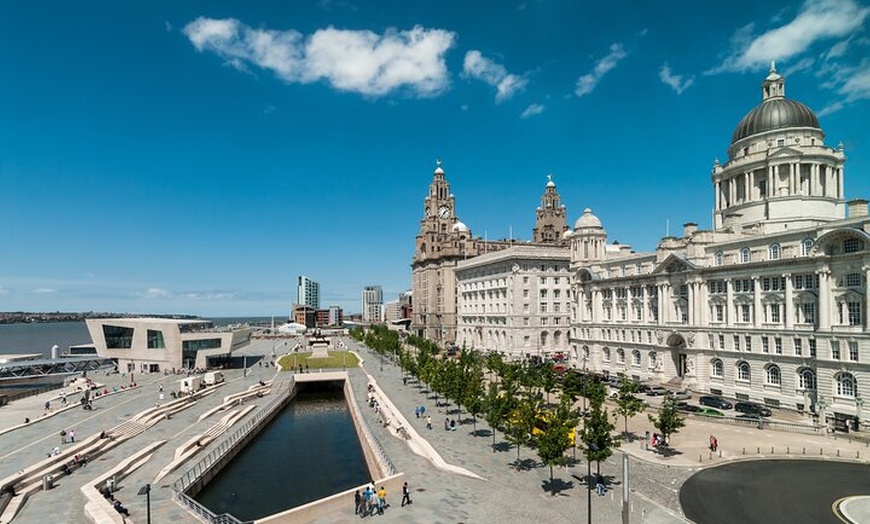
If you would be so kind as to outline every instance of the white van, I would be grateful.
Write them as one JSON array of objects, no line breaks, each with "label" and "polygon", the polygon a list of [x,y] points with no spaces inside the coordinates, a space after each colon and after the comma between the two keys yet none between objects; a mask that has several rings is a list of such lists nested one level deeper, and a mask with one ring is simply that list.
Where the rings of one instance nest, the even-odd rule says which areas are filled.
[{"label": "white van", "polygon": [[203,382],[207,385],[213,385],[221,383],[225,380],[223,374],[217,370],[213,372],[208,372],[203,375]]}]

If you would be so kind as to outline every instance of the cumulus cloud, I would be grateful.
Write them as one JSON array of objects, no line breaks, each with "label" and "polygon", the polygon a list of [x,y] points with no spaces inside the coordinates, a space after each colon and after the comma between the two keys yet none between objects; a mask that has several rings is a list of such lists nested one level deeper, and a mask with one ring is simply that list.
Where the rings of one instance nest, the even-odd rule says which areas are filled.
[{"label": "cumulus cloud", "polygon": [[186,25],[183,32],[198,51],[214,52],[234,68],[253,66],[270,71],[288,83],[309,83],[324,81],[336,89],[371,96],[382,96],[404,89],[417,96],[434,96],[449,87],[449,77],[444,56],[455,40],[455,33],[440,29],[429,29],[418,26],[402,31],[391,29],[382,34],[364,30],[342,30],[331,27],[318,30],[307,37],[295,30],[281,31],[251,28],[235,19],[213,19],[201,17]]},{"label": "cumulus cloud", "polygon": [[528,85],[528,79],[519,75],[508,73],[504,66],[483,56],[479,50],[473,50],[466,53],[463,66],[463,72],[467,77],[480,80],[496,88],[496,102],[499,103],[510,98],[516,93],[521,91]]},{"label": "cumulus cloud", "polygon": [[545,110],[545,106],[540,104],[531,104],[521,113],[520,118],[527,118],[532,116],[541,114]]},{"label": "cumulus cloud", "polygon": [[671,87],[678,95],[681,94],[693,84],[694,80],[694,76],[685,79],[682,75],[674,75],[669,65],[666,62],[660,69],[659,74],[660,80],[665,84]]},{"label": "cumulus cloud", "polygon": [[616,67],[621,60],[627,56],[622,44],[615,43],[610,46],[610,52],[596,63],[591,72],[581,76],[578,80],[576,85],[575,94],[579,97],[585,96],[593,91],[603,76],[608,72]]},{"label": "cumulus cloud", "polygon": [[156,287],[152,287],[147,289],[144,293],[139,293],[138,295],[145,298],[152,299],[161,299],[170,297],[171,293],[165,289]]},{"label": "cumulus cloud", "polygon": [[864,21],[870,14],[870,8],[861,6],[853,0],[807,0],[793,19],[785,24],[771,29],[757,36],[753,36],[754,25],[750,24],[737,31],[731,39],[732,51],[720,65],[707,72],[713,74],[724,72],[742,72],[766,67],[772,60],[786,60],[804,53],[815,43],[823,40],[847,36],[862,27]]}]

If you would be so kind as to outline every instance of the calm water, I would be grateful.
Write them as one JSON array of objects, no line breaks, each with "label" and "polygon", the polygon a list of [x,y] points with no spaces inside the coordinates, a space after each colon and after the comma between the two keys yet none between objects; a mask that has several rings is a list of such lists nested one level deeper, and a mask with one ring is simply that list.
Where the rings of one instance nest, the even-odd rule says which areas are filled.
[{"label": "calm water", "polygon": [[242,520],[252,520],[283,511],[358,486],[370,480],[362,450],[356,435],[348,408],[341,392],[329,393],[302,393],[281,413],[213,480],[195,498],[216,514],[229,513]]},{"label": "calm water", "polygon": [[[0,324],[0,354],[20,354],[41,353],[46,358],[50,357],[50,350],[53,345],[58,345],[62,351],[66,351],[70,345],[86,344],[92,341],[84,321],[76,322]],[[241,323],[259,323],[271,320],[266,317],[225,317],[211,319],[217,326]],[[280,324],[286,320],[282,317],[275,322]]]}]

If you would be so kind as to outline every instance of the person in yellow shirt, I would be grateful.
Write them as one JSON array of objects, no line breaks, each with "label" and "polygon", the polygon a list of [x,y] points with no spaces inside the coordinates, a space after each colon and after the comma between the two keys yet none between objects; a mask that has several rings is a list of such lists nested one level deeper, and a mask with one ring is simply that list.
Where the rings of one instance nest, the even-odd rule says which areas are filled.
[{"label": "person in yellow shirt", "polygon": [[386,491],[384,486],[381,486],[377,493],[378,499],[378,514],[383,514],[384,510],[387,506],[386,499]]}]

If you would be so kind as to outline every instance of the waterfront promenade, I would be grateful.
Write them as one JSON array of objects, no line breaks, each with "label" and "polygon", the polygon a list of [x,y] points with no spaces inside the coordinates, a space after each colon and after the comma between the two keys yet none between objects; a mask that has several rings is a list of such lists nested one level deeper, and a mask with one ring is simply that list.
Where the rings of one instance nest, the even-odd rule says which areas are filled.
[{"label": "waterfront promenade", "polygon": [[[585,461],[553,471],[558,480],[556,496],[543,488],[549,481],[549,468],[538,465],[535,451],[524,447],[519,454],[530,467],[518,472],[512,465],[516,457],[515,447],[492,452],[490,436],[473,436],[469,414],[462,413],[463,424],[455,431],[443,431],[444,417],[457,418],[455,413],[446,414],[415,383],[404,384],[399,367],[374,355],[347,338],[345,342],[365,360],[362,368],[349,370],[355,396],[372,434],[377,438],[397,469],[405,473],[412,489],[413,505],[400,507],[401,493],[388,493],[389,509],[375,520],[409,523],[566,522],[586,521]],[[640,441],[623,446],[631,458],[631,522],[660,524],[688,522],[680,514],[678,492],[684,481],[699,469],[752,456],[777,457],[806,448],[834,459],[838,449],[842,459],[870,454],[866,442],[822,436],[757,429],[693,420],[670,441],[679,454],[667,457],[648,452]],[[272,341],[256,341],[238,355],[250,354],[251,373],[243,378],[241,370],[228,370],[226,384],[188,409],[112,449],[69,477],[61,477],[52,490],[33,494],[15,519],[15,523],[86,522],[83,509],[86,501],[79,488],[154,441],[167,440],[148,463],[123,480],[116,495],[131,512],[131,522],[145,523],[145,497],[136,494],[140,487],[150,482],[172,458],[178,446],[216,423],[216,416],[197,422],[198,416],[219,405],[224,396],[243,391],[260,380],[271,380],[276,372],[274,367],[262,367],[254,360],[258,355],[270,360]],[[116,426],[159,402],[159,384],[163,384],[166,393],[176,388],[180,376],[135,374],[139,387],[96,399],[93,411],[85,411],[71,398],[72,407],[58,413],[59,400],[52,400],[53,414],[42,418],[44,401],[58,392],[20,400],[0,409],[0,479],[45,459],[47,453],[61,444],[60,430],[74,428],[79,440]],[[366,406],[367,384],[372,378],[411,427],[448,463],[480,476],[482,480],[436,468],[428,458],[417,455],[392,427],[380,427],[377,413]],[[152,522],[197,523],[197,519],[172,500],[171,483],[222,439],[218,439],[151,489]],[[612,482],[606,496],[592,495],[594,523],[621,523],[621,452],[601,465],[601,473]],[[348,497],[346,510],[326,511],[314,523],[354,522],[352,497]],[[93,376],[108,387],[129,383],[129,375]],[[641,435],[652,428],[644,414],[631,421],[630,429]],[[426,430],[423,420],[414,418],[414,409],[422,404],[433,420],[433,430]],[[711,456],[706,448],[709,434],[717,435],[723,456]],[[303,475],[289,463],[276,465],[281,476]],[[867,516],[867,504],[853,504],[858,520]],[[252,402],[259,407],[271,399],[267,396]],[[490,430],[484,421],[478,420],[477,430]],[[26,416],[32,423],[21,427]],[[273,489],[285,489],[278,482]]]}]

